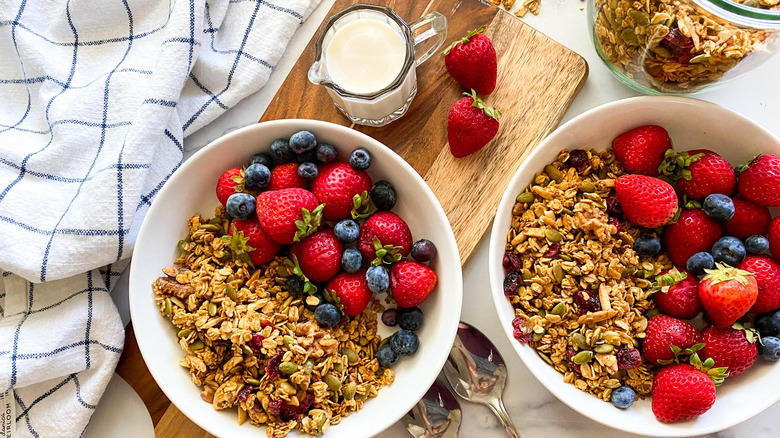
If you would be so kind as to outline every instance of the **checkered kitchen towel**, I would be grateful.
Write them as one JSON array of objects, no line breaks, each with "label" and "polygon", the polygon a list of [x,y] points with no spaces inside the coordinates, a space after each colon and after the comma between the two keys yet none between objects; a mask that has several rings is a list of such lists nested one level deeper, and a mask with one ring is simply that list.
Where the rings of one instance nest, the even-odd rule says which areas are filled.
[{"label": "checkered kitchen towel", "polygon": [[116,365],[123,343],[123,327],[107,292],[125,265],[144,215],[157,192],[182,161],[182,139],[264,85],[292,35],[320,0],[0,0],[0,419],[0,436],[78,436],[82,433]]}]

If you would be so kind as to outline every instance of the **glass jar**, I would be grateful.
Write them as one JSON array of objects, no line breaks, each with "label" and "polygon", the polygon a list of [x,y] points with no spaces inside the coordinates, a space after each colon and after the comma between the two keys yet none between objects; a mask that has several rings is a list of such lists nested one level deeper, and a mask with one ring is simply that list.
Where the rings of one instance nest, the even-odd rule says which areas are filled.
[{"label": "glass jar", "polygon": [[[780,49],[780,0],[744,0],[744,4],[731,0],[588,0],[588,18],[596,50],[614,75],[622,82],[637,90],[647,94],[688,94],[730,80],[758,66]],[[767,78],[774,83],[777,78]]]}]

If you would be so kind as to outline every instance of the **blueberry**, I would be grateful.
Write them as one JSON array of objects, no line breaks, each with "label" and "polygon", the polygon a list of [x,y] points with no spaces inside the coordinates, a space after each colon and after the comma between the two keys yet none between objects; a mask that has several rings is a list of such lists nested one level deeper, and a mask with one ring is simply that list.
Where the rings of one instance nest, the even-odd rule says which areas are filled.
[{"label": "blueberry", "polygon": [[273,167],[274,163],[273,159],[270,154],[266,153],[259,153],[252,156],[249,161],[249,165],[256,164],[260,164],[264,165],[269,168],[269,169]]},{"label": "blueberry", "polygon": [[294,275],[287,278],[286,283],[286,287],[289,292],[293,294],[303,294],[305,285],[302,279]]},{"label": "blueberry", "polygon": [[777,310],[757,315],[754,323],[754,327],[759,333],[761,337],[780,337],[780,309]]},{"label": "blueberry", "polygon": [[388,271],[383,266],[372,266],[367,269],[365,276],[368,288],[375,293],[384,293],[389,286],[390,282]]},{"label": "blueberry", "polygon": [[353,150],[349,157],[349,162],[350,166],[359,171],[363,171],[369,168],[371,161],[371,156],[369,152],[364,148],[358,148]]},{"label": "blueberry", "polygon": [[333,230],[336,236],[341,242],[346,243],[350,243],[355,242],[358,238],[360,229],[358,224],[354,220],[348,219],[343,219],[338,222],[335,226]]},{"label": "blueberry", "polygon": [[317,159],[322,163],[329,163],[335,160],[337,156],[337,151],[332,145],[323,143],[324,144],[319,144],[315,150]]},{"label": "blueberry", "polygon": [[307,162],[314,163],[318,162],[315,150],[311,150],[303,153],[299,155],[297,155],[297,161],[299,164]]},{"label": "blueberry", "polygon": [[731,198],[722,194],[715,193],[707,196],[702,203],[702,209],[708,217],[715,221],[722,222],[727,221],[733,217],[735,213],[735,209],[734,204]]},{"label": "blueberry", "polygon": [[270,182],[271,174],[270,169],[266,165],[257,163],[249,166],[244,172],[245,185],[248,190],[264,190]]},{"label": "blueberry", "polygon": [[417,306],[412,308],[403,308],[398,311],[398,323],[401,328],[412,331],[416,331],[422,326],[423,322],[423,312]]},{"label": "blueberry", "polygon": [[385,180],[380,180],[374,184],[370,192],[370,196],[371,200],[377,209],[381,211],[390,211],[394,206],[397,199],[396,192],[391,183]]},{"label": "blueberry", "polygon": [[336,325],[340,322],[341,318],[341,313],[335,305],[328,303],[324,303],[315,308],[314,315],[315,319],[320,326],[325,328],[332,327]]},{"label": "blueberry", "polygon": [[312,150],[316,148],[317,144],[316,138],[313,133],[304,130],[295,133],[290,137],[289,141],[289,145],[293,152],[297,154],[301,154],[308,151]]},{"label": "blueberry", "polygon": [[653,256],[657,254],[661,251],[661,244],[660,240],[652,236],[642,235],[637,238],[634,243],[633,248],[636,253],[641,256]]},{"label": "blueberry", "polygon": [[773,362],[780,361],[780,339],[772,336],[763,337],[758,344],[758,351],[760,356],[765,360]]},{"label": "blueberry", "polygon": [[304,305],[307,310],[315,311],[318,306],[326,302],[323,294],[317,291],[315,294],[304,297]]},{"label": "blueberry", "polygon": [[722,262],[734,267],[738,266],[744,259],[746,255],[746,250],[742,242],[738,238],[730,236],[725,236],[716,241],[711,250],[715,262]]},{"label": "blueberry", "polygon": [[611,401],[614,406],[621,409],[625,409],[631,406],[631,404],[635,401],[636,397],[636,392],[631,388],[626,386],[622,386],[612,391]]},{"label": "blueberry", "polygon": [[432,260],[435,256],[437,252],[436,248],[433,242],[429,240],[425,239],[421,239],[414,243],[411,250],[411,255],[413,259],[419,262],[426,262]]},{"label": "blueberry", "polygon": [[393,327],[398,325],[398,321],[399,311],[396,309],[391,308],[387,309],[382,313],[381,318],[383,324],[389,327]]},{"label": "blueberry", "polygon": [[294,155],[286,139],[277,139],[271,144],[270,151],[271,157],[273,158],[275,165],[277,165],[292,162],[294,159]]},{"label": "blueberry", "polygon": [[700,276],[705,274],[705,269],[712,269],[714,266],[714,260],[712,255],[708,252],[698,252],[690,257],[686,263],[686,269],[691,272],[695,275]]},{"label": "blueberry", "polygon": [[391,337],[388,343],[395,352],[405,356],[410,356],[417,352],[419,345],[419,340],[416,334],[410,330],[402,329],[395,332]]},{"label": "blueberry", "polygon": [[226,211],[234,218],[240,220],[246,220],[252,217],[255,213],[256,200],[253,196],[246,193],[233,193],[228,199],[226,203]]},{"label": "blueberry", "polygon": [[384,345],[378,349],[376,353],[376,357],[380,366],[386,367],[390,367],[394,365],[399,361],[400,355],[392,349],[389,342]]},{"label": "blueberry", "polygon": [[315,179],[318,175],[318,170],[317,165],[312,162],[307,162],[299,164],[297,171],[299,177],[306,180],[311,180]]},{"label": "blueberry", "polygon": [[757,254],[763,253],[769,249],[769,242],[767,238],[763,236],[759,235],[751,235],[745,239],[745,247],[747,252]]},{"label": "blueberry", "polygon": [[344,250],[341,261],[341,266],[344,271],[348,273],[352,273],[356,272],[361,268],[362,264],[362,254],[359,249],[353,247],[349,247]]}]

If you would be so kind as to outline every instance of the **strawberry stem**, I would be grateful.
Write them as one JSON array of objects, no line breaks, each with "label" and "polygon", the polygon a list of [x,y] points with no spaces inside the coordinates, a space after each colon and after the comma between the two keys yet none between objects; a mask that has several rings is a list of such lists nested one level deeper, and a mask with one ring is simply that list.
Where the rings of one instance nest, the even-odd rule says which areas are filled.
[{"label": "strawberry stem", "polygon": [[460,40],[459,41],[455,41],[442,52],[443,55],[448,55],[452,49],[456,47],[459,44],[467,44],[473,36],[482,33],[487,29],[483,26],[479,28],[468,32],[467,35]]},{"label": "strawberry stem", "polygon": [[465,96],[470,97],[474,100],[472,106],[483,110],[486,115],[497,120],[501,115],[500,111],[492,107],[485,105],[483,101],[477,96],[476,92],[472,88],[471,93],[467,92],[462,93]]}]

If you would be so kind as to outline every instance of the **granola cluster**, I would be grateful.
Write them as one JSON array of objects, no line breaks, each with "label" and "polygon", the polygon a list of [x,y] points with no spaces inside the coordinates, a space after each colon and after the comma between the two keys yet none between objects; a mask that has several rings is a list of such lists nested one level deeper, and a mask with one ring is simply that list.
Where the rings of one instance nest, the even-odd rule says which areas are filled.
[{"label": "granola cluster", "polygon": [[342,418],[361,409],[366,400],[376,396],[381,388],[394,382],[392,369],[380,367],[374,355],[382,341],[377,334],[377,314],[382,312],[383,306],[375,299],[359,316],[350,319],[344,318],[338,326],[321,329],[304,303],[305,296],[291,294],[286,289],[281,257],[256,269],[241,260],[234,260],[221,237],[230,224],[223,207],[218,207],[215,219],[207,220],[197,214],[188,220],[189,236],[179,244],[181,254],[173,266],[162,269],[166,276],[158,278],[152,285],[160,311],[177,327],[180,347],[186,352],[179,364],[189,369],[192,382],[202,388],[201,398],[216,410],[237,409],[239,425],[248,420],[254,426],[266,426],[267,437],[284,437],[293,429],[316,435],[324,433],[329,426],[338,424]]},{"label": "granola cluster", "polygon": [[[664,92],[691,92],[702,86],[716,82],[749,55],[755,52],[766,52],[770,39],[777,37],[770,31],[738,27],[728,21],[706,12],[690,0],[595,0],[594,32],[604,58],[627,77],[642,85]],[[771,8],[777,8],[778,0],[746,0]]]},{"label": "granola cluster", "polygon": [[[517,197],[506,246],[510,271],[504,288],[515,311],[515,338],[531,345],[543,359],[564,375],[564,381],[609,402],[613,389],[623,385],[633,388],[640,397],[651,393],[653,374],[652,365],[644,363],[634,369],[622,369],[618,367],[622,350],[635,349],[645,335],[647,312],[655,308],[651,279],[673,265],[666,256],[639,257],[633,249],[633,243],[641,231],[627,222],[618,220],[614,195],[614,180],[624,172],[611,151],[596,153],[590,150],[563,151],[557,160],[536,175],[531,185]],[[517,278],[517,288],[511,281]]]}]

